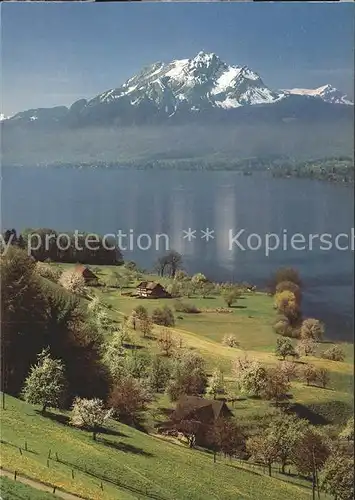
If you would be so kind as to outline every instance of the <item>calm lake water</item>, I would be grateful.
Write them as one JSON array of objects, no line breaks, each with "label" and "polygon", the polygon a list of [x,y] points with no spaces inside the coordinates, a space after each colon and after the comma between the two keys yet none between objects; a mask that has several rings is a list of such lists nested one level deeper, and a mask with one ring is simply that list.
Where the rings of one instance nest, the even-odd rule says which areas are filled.
[{"label": "calm lake water", "polygon": [[[48,227],[62,232],[76,230],[104,234],[121,232],[132,235],[131,248],[123,252],[125,259],[135,260],[141,267],[150,269],[158,256],[164,253],[166,239],[160,238],[160,249],[155,250],[155,235],[163,233],[168,236],[170,247],[183,254],[185,269],[191,273],[202,272],[215,281],[233,280],[265,285],[272,272],[280,266],[292,266],[298,269],[304,281],[304,314],[325,320],[328,338],[352,340],[353,318],[353,252],[349,250],[321,250],[319,239],[314,238],[313,249],[299,250],[290,248],[291,236],[299,232],[308,240],[308,235],[328,233],[334,237],[340,233],[350,234],[354,224],[353,208],[354,196],[352,187],[308,180],[288,179],[274,179],[259,175],[245,177],[233,172],[219,172],[108,170],[18,168],[10,169],[4,168],[2,175],[2,224],[3,228]],[[265,255],[265,237],[266,233],[276,233],[281,239],[287,235],[288,249],[280,248]],[[153,247],[143,251],[137,247],[137,237],[143,234],[150,235]],[[201,230],[214,230],[214,239],[202,239]],[[189,228],[197,232],[190,242],[182,237]],[[238,239],[245,252],[231,240],[243,228],[244,232]],[[248,246],[246,239],[252,233],[258,234],[262,241],[261,248],[253,250],[261,243],[256,236],[250,237]],[[148,236],[142,236],[140,242],[144,248],[149,243]],[[338,242],[342,247],[350,244],[343,236]],[[122,242],[129,246],[127,237]]]}]

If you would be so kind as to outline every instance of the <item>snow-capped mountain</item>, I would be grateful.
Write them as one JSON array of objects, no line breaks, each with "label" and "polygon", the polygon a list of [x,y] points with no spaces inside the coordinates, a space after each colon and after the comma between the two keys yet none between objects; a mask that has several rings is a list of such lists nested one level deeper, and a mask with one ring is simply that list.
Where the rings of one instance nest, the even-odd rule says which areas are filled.
[{"label": "snow-capped mountain", "polygon": [[[9,119],[4,121],[15,125],[48,126],[49,124],[70,126],[147,124],[165,122],[178,123],[204,118],[208,115],[208,120],[218,119],[222,116],[245,117],[253,110],[253,119],[272,116],[272,108],[278,119],[297,116],[297,109],[301,109],[304,115],[308,109],[308,114],[329,112],[329,104],[345,107],[352,105],[345,95],[329,85],[315,89],[274,90],[268,87],[259,75],[246,66],[229,65],[213,53],[199,52],[194,58],[177,60],[168,63],[158,62],[147,67],[120,86],[106,91],[90,100],[81,99],[68,108],[61,106],[49,109],[43,108],[33,109],[19,113]],[[335,110],[336,106],[330,107]]]},{"label": "snow-capped mountain", "polygon": [[349,100],[347,96],[337,89],[329,84],[322,86],[315,89],[310,89],[296,88],[285,90],[283,91],[287,94],[306,96],[319,98],[326,102],[333,104],[338,104],[353,105],[353,103]]},{"label": "snow-capped mountain", "polygon": [[88,103],[88,107],[100,103],[109,103],[119,99],[126,99],[132,106],[136,106],[145,101],[154,102],[157,108],[163,110],[170,115],[174,114],[180,107],[188,107],[192,111],[199,111],[213,106],[228,109],[247,105],[271,103],[283,97],[284,93],[272,91],[264,84],[259,75],[252,71],[247,66],[229,66],[213,53],[200,52],[192,59],[175,60],[167,64],[159,62],[150,66],[137,75],[127,81],[122,87],[105,92]]}]

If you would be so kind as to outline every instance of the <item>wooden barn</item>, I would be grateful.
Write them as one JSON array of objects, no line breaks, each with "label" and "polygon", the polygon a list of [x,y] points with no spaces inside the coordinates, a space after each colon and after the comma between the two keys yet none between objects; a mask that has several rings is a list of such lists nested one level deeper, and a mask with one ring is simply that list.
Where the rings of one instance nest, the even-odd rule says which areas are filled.
[{"label": "wooden barn", "polygon": [[146,298],[170,298],[170,295],[164,288],[160,283],[149,281],[143,281],[136,287],[136,292],[139,297]]},{"label": "wooden barn", "polygon": [[92,286],[96,286],[99,284],[99,280],[97,276],[86,266],[82,265],[77,265],[75,268],[75,272],[79,273],[84,279],[86,284]]},{"label": "wooden barn", "polygon": [[178,401],[175,410],[171,413],[169,421],[161,424],[160,431],[169,433],[178,431],[184,434],[184,430],[194,428],[193,444],[198,444],[203,446],[208,445],[207,438],[209,430],[216,421],[221,418],[225,419],[230,418],[232,414],[224,400],[211,400],[195,396],[188,396],[184,395]]},{"label": "wooden barn", "polygon": [[171,420],[177,422],[183,420],[196,420],[206,424],[211,424],[219,418],[229,418],[232,414],[224,400],[211,400],[195,396],[188,396],[184,395],[178,401],[176,407],[171,416]]}]

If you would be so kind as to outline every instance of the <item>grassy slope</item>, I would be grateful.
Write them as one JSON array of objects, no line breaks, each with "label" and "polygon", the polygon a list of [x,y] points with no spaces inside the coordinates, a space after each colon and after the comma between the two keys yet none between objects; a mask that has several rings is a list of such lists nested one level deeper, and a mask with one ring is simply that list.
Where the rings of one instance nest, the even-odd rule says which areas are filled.
[{"label": "grassy slope", "polygon": [[[79,430],[59,422],[65,419],[65,413],[55,412],[50,418],[39,415],[34,408],[21,401],[7,396],[6,409],[2,415],[2,465],[11,470],[15,469],[32,477],[61,487],[68,491],[93,499],[127,499],[140,498],[205,500],[210,499],[259,499],[282,500],[287,497],[299,500],[311,498],[309,490],[302,486],[288,483],[274,477],[270,478],[238,467],[237,463],[219,459],[215,465],[210,454],[183,447],[146,434],[115,422],[110,422],[107,433],[99,435],[99,441],[95,443],[88,432]],[[55,459],[55,452],[61,460],[72,462],[71,466],[60,464]],[[102,473],[112,481],[103,481],[103,492],[100,486]],[[84,466],[96,476],[92,476],[84,472]],[[117,480],[128,488],[116,486]],[[50,450],[53,458],[46,462]],[[26,440],[28,452],[24,450]],[[72,468],[76,477],[72,479]],[[18,447],[23,448],[21,456]]]},{"label": "grassy slope", "polygon": [[[232,309],[232,313],[216,313],[213,309],[226,306],[220,296],[205,299],[198,297],[181,299],[204,310],[209,309],[213,311],[196,314],[175,314],[179,317],[173,330],[182,340],[186,347],[198,350],[207,360],[209,369],[218,366],[224,371],[227,381],[231,374],[232,361],[238,356],[245,354],[267,364],[274,364],[278,361],[273,353],[277,337],[272,328],[276,316],[273,306],[273,299],[265,293],[245,294]],[[319,367],[324,367],[330,371],[330,385],[328,389],[307,386],[300,382],[292,383],[292,392],[294,401],[302,405],[313,406],[332,420],[346,420],[353,404],[353,345],[344,343],[342,346],[346,354],[345,362],[334,362],[314,356],[300,360],[310,362]],[[96,291],[104,303],[112,305],[112,315],[119,318],[122,314],[129,315],[135,306],[142,304],[151,312],[154,308],[166,305],[173,307],[174,299],[140,299],[122,295],[115,289],[109,289],[104,292],[100,287]],[[235,335],[239,343],[239,349],[222,346],[221,340],[226,333]],[[266,404],[249,400],[244,405],[248,415],[250,410],[254,411],[259,406],[263,412]],[[137,342],[153,351],[158,349],[155,341],[138,338]],[[113,268],[102,266],[99,274],[101,281],[105,281]],[[328,343],[319,345],[317,356],[332,344]],[[158,280],[166,286],[170,279],[146,276],[151,279]],[[229,388],[232,393],[235,389],[232,383]],[[339,416],[338,406],[344,414]]]},{"label": "grassy slope", "polygon": [[50,493],[40,491],[31,487],[27,485],[16,482],[6,477],[1,477],[0,485],[1,497],[4,500],[52,500],[58,497]]}]

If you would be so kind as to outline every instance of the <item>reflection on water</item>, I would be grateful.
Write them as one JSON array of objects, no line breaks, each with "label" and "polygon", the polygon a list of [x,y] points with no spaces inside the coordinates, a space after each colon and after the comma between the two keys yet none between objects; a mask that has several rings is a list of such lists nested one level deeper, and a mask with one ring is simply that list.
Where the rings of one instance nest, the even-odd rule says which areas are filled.
[{"label": "reflection on water", "polygon": [[[183,254],[186,269],[190,272],[202,271],[215,280],[246,280],[264,286],[274,268],[286,265],[298,268],[305,281],[305,313],[327,320],[328,332],[339,338],[350,338],[352,329],[352,286],[353,256],[351,252],[313,250],[309,251],[277,250],[266,256],[264,246],[258,251],[242,251],[235,245],[229,250],[228,231],[235,233],[244,228],[245,234],[256,233],[263,237],[268,233],[287,234],[301,233],[306,236],[311,233],[349,233],[353,225],[353,192],[350,187],[307,180],[285,179],[273,179],[260,176],[244,177],[232,172],[184,172],[53,169],[5,169],[3,171],[2,208],[3,226],[21,229],[28,227],[49,227],[62,231],[75,229],[103,233],[116,233],[120,229],[127,234],[131,229],[136,237],[141,233],[149,234],[154,241],[155,234],[165,233],[169,236],[170,247]],[[125,258],[137,261],[142,267],[151,268],[163,249],[142,251],[135,247],[130,251],[125,251]],[[203,240],[201,230],[214,230],[214,239]],[[191,241],[182,237],[189,228],[197,231]]]}]

